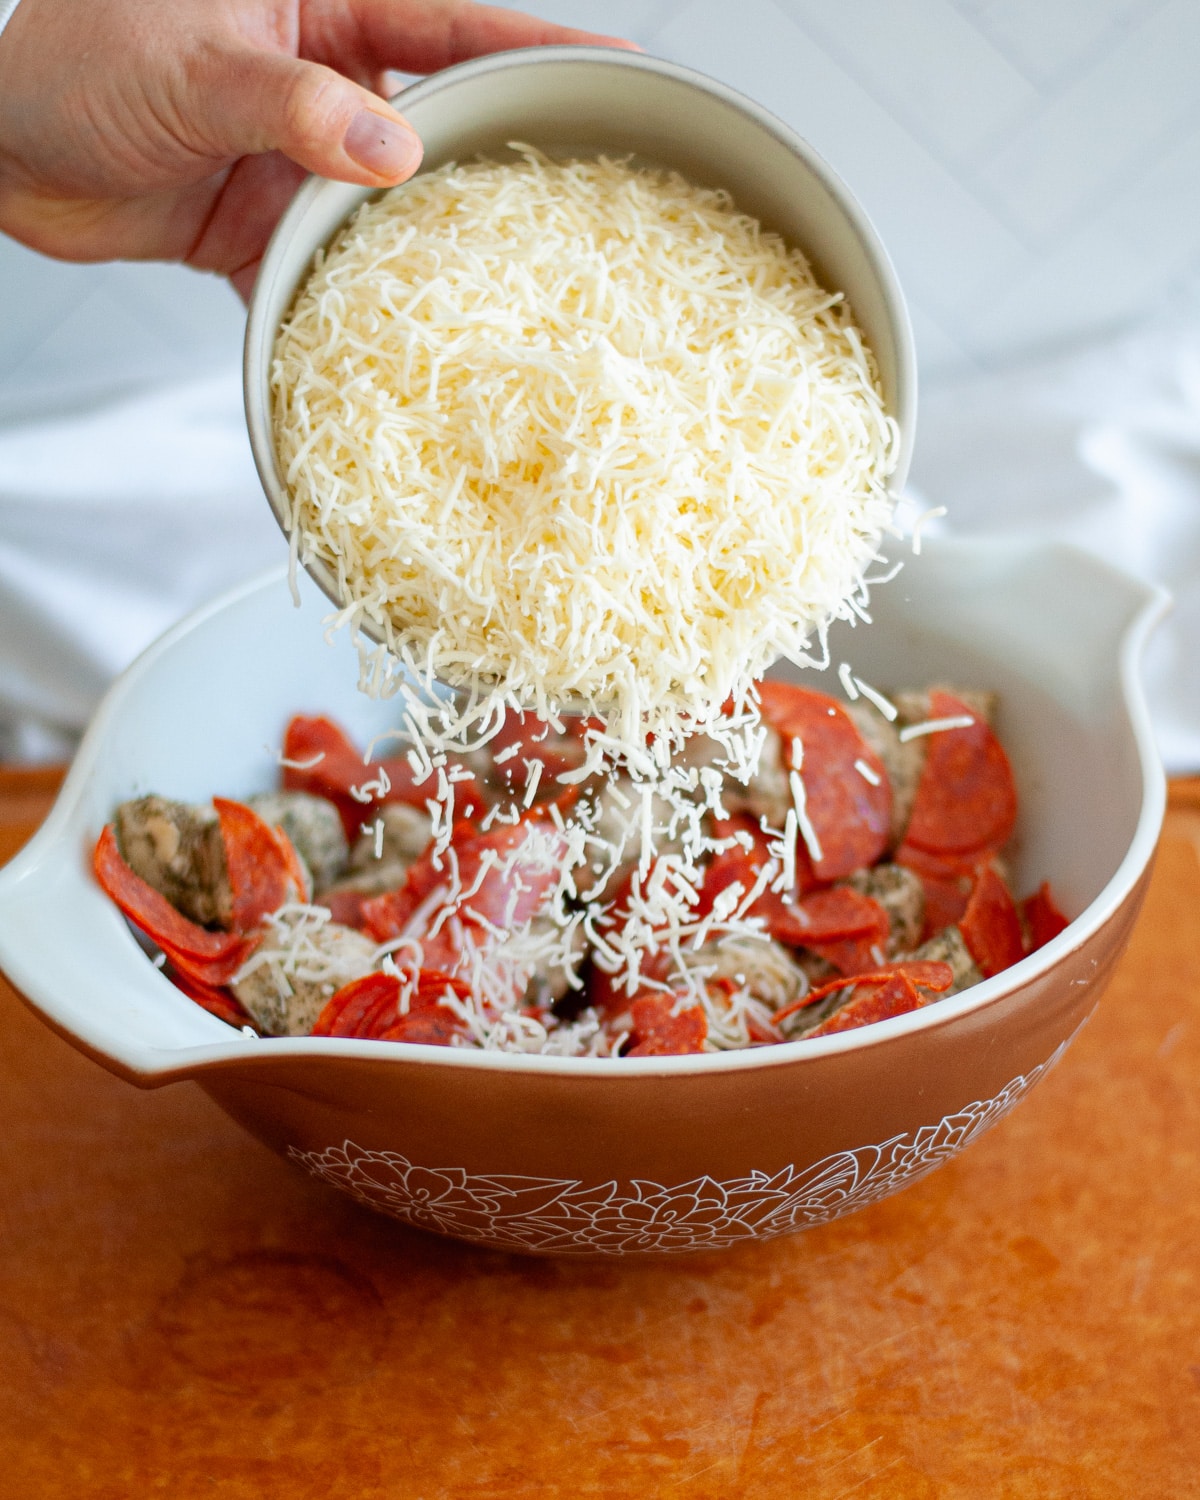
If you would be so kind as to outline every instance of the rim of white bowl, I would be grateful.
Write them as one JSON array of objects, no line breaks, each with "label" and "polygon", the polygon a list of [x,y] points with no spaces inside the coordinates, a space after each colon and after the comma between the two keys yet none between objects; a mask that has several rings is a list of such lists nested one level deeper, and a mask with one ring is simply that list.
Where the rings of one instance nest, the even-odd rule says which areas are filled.
[{"label": "rim of white bowl", "polygon": [[[956,549],[969,555],[982,547],[1055,552],[1107,574],[1137,602],[1121,639],[1116,675],[1142,773],[1142,797],[1134,834],[1118,866],[1102,890],[1059,936],[1003,973],[930,1006],[853,1031],[747,1049],[659,1058],[586,1058],[433,1047],[407,1043],[328,1038],[246,1038],[197,1007],[160,974],[164,998],[194,1009],[197,1028],[211,1029],[212,1040],[169,1048],[152,1046],[102,1026],[103,1042],[83,1036],[59,1014],[55,998],[44,991],[33,958],[11,942],[0,944],[0,960],[14,985],[53,1028],[120,1075],[148,1087],[226,1067],[263,1066],[280,1059],[318,1061],[332,1057],[547,1074],[635,1078],[648,1075],[703,1074],[788,1065],[887,1044],[895,1038],[945,1026],[994,1003],[1055,967],[1106,923],[1132,890],[1152,859],[1165,810],[1167,781],[1157,752],[1138,667],[1148,636],[1170,605],[1170,595],[1071,545],[1009,539],[928,539],[929,551]],[[281,583],[286,571],[278,567],[251,580],[195,611],[149,647],[116,681],[103,700],[47,820],[31,842],[0,873],[0,895],[19,882],[78,859],[80,848],[96,835],[83,816],[84,792],[110,727],[140,677],[179,641],[243,598]],[[132,944],[132,933],[97,884],[87,895],[111,913],[114,938]]]},{"label": "rim of white bowl", "polygon": [[[917,409],[918,373],[915,341],[907,302],[887,249],[867,212],[837,171],[805,138],[752,98],[697,70],[645,54],[604,47],[558,45],[516,49],[469,60],[421,79],[391,101],[407,109],[467,79],[517,68],[570,64],[649,72],[679,82],[742,113],[807,164],[850,223],[884,298],[894,347],[895,409],[891,412],[900,432],[900,461],[888,487],[898,495],[909,471],[914,443]],[[315,198],[328,192],[344,192],[349,185],[310,175],[302,184],[275,228],[264,254],[249,305],[243,351],[243,395],[252,455],[264,492],[281,532],[292,543],[288,489],[278,467],[270,410],[269,373],[278,324],[266,315],[267,291],[280,273],[279,264]],[[335,569],[315,557],[301,565],[335,607],[344,608],[347,602],[338,587]],[[359,626],[371,639],[385,643],[382,629],[364,617]],[[328,238],[308,245],[308,261]],[[362,189],[364,202],[374,190]]]}]

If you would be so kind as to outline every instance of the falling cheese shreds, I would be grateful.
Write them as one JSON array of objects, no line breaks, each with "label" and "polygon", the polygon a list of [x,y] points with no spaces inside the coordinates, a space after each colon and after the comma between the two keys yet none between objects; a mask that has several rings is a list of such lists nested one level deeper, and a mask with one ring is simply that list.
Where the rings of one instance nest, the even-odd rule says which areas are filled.
[{"label": "falling cheese shreds", "polygon": [[798,830],[814,863],[819,863],[824,856],[818,837],[807,814],[805,789],[799,769],[792,769],[788,775],[789,788],[791,792]]},{"label": "falling cheese shreds", "polygon": [[860,695],[866,698],[891,722],[895,721],[899,712],[895,704],[859,677],[855,677],[854,681]]},{"label": "falling cheese shreds", "polygon": [[918,516],[912,528],[911,541],[911,550],[915,556],[921,555],[922,531],[926,524],[943,517],[947,514],[947,509],[943,506],[928,508]]},{"label": "falling cheese shreds", "polygon": [[[842,295],[819,287],[801,253],[736,209],[726,192],[693,186],[675,173],[603,158],[557,163],[521,146],[518,160],[445,165],[365,204],[317,263],[279,332],[272,375],[275,436],[301,559],[329,567],[347,604],[340,618],[373,627],[416,678],[475,690],[497,684],[510,702],[553,717],[563,705],[602,711],[612,735],[626,747],[706,724],[778,657],[805,662],[811,637],[862,608],[853,601],[894,507],[887,483],[898,456],[898,429],[883,407],[875,365]],[[387,670],[374,662],[375,690],[386,690]]]},{"label": "falling cheese shreds", "polygon": [[864,760],[860,758],[854,761],[854,768],[871,786],[879,786],[882,780],[881,776]]},{"label": "falling cheese shreds", "polygon": [[972,727],[976,721],[972,715],[958,715],[937,719],[932,719],[909,725],[900,730],[898,736],[900,742],[905,743],[919,737],[951,730]]},{"label": "falling cheese shreds", "polygon": [[320,751],[306,760],[289,759],[281,753],[275,756],[276,762],[280,768],[301,771],[306,771],[314,768],[324,760],[326,755],[326,751]]}]

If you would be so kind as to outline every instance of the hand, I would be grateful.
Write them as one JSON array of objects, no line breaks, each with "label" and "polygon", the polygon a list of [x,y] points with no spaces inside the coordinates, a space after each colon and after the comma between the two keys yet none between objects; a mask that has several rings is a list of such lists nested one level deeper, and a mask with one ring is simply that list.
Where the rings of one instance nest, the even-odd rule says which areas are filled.
[{"label": "hand", "polygon": [[514,47],[553,43],[628,44],[467,0],[22,0],[0,40],[0,230],[42,253],[68,260],[163,259],[222,273],[247,297],[271,230],[306,170],[372,188],[393,185],[410,177],[421,161],[421,143],[412,128],[378,93],[385,70],[429,73],[461,60]]}]

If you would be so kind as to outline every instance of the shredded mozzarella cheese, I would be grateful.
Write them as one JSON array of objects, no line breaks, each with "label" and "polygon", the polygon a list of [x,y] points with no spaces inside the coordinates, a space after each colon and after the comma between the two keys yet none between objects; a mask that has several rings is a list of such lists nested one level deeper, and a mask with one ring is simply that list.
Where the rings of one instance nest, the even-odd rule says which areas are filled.
[{"label": "shredded mozzarella cheese", "polygon": [[862,612],[856,594],[894,507],[886,482],[897,461],[897,428],[882,406],[875,367],[842,296],[819,287],[802,255],[736,209],[726,193],[692,186],[676,174],[605,159],[556,163],[523,146],[520,161],[445,166],[366,204],[315,267],[279,334],[273,371],[276,440],[302,561],[321,560],[335,570],[350,622],[370,621],[419,679],[465,686],[500,683],[514,702],[552,716],[563,704],[602,709],[623,745],[704,722],[780,655],[800,663],[832,619]]},{"label": "shredded mozzarella cheese", "polygon": [[969,715],[957,715],[944,718],[929,720],[907,726],[901,729],[898,736],[900,742],[905,743],[913,739],[927,735],[955,729],[971,727],[976,721],[974,717]]},{"label": "shredded mozzarella cheese", "polygon": [[860,695],[864,697],[876,707],[890,722],[894,722],[898,715],[898,709],[892,702],[857,676],[853,679]]},{"label": "shredded mozzarella cheese", "polygon": [[855,770],[872,786],[880,786],[882,778],[866,761],[860,758],[855,760],[854,765]]}]

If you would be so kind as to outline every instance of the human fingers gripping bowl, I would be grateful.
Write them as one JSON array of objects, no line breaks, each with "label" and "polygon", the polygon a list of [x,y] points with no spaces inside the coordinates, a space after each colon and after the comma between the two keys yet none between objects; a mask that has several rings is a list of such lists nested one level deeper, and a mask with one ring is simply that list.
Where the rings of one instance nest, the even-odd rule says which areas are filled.
[{"label": "human fingers gripping bowl", "polygon": [[99,0],[69,7],[52,0],[20,0],[0,33],[0,230],[36,250],[65,260],[172,259],[229,276],[247,297],[272,227],[307,170],[372,187],[395,183],[414,171],[421,155],[418,134],[380,93],[388,70],[425,73],[498,49],[574,42],[626,47],[622,40],[548,23],[515,11],[435,0],[293,0],[280,6],[257,0]]}]

